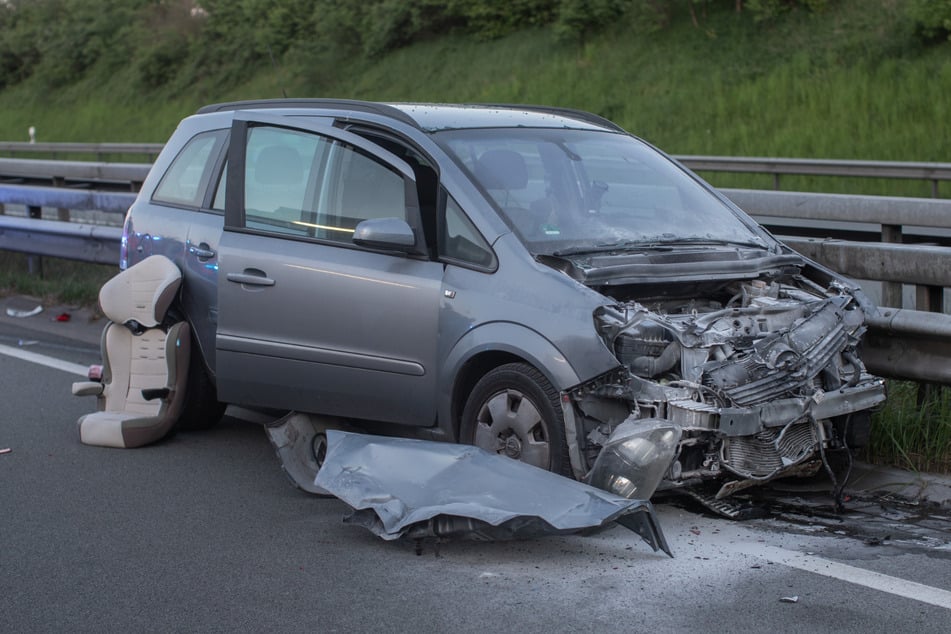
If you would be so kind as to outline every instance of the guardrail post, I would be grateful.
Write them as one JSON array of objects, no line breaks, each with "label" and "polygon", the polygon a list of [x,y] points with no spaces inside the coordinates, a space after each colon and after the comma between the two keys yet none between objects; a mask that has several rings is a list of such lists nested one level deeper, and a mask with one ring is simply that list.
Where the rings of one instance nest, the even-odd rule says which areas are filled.
[{"label": "guardrail post", "polygon": [[916,310],[932,312],[943,312],[944,295],[944,291],[943,287],[918,285],[916,288]]},{"label": "guardrail post", "polygon": [[28,273],[31,275],[37,275],[42,278],[43,276],[43,263],[42,256],[32,255],[28,255],[27,259],[28,269]]},{"label": "guardrail post", "polygon": [[[70,221],[70,210],[66,208],[57,208],[57,216],[58,220],[63,221]],[[65,179],[61,177],[53,177],[53,187],[65,187]]]},{"label": "guardrail post", "polygon": [[[895,308],[902,308],[903,301],[902,294],[902,284],[897,282],[882,282],[882,305]],[[902,243],[903,239],[901,225],[892,225],[882,224],[881,239],[883,243]]]},{"label": "guardrail post", "polygon": [[[32,255],[28,255],[27,261],[29,274],[34,275],[38,274],[42,278],[42,260],[41,256]],[[42,215],[42,208],[39,206],[28,206],[27,209],[29,218],[41,219]]]},{"label": "guardrail post", "polygon": [[[936,286],[916,285],[916,309],[920,311],[934,312],[937,313],[943,312],[944,288]],[[935,383],[920,382],[917,388],[917,404],[919,411],[929,402],[935,399],[941,387]]]}]

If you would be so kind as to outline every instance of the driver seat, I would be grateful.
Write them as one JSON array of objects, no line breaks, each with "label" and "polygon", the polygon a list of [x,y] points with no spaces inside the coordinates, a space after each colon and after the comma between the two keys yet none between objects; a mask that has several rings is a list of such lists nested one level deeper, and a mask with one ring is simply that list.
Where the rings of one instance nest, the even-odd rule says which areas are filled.
[{"label": "driver seat", "polygon": [[83,416],[77,421],[81,442],[88,445],[124,448],[138,447],[159,440],[169,432],[180,414],[184,401],[190,346],[190,330],[186,321],[163,326],[167,312],[181,284],[182,274],[176,265],[165,256],[153,255],[117,275],[104,284],[99,295],[100,308],[110,321],[104,328],[101,343],[103,366],[101,382],[77,382],[71,387],[74,395],[97,395],[98,411]]}]

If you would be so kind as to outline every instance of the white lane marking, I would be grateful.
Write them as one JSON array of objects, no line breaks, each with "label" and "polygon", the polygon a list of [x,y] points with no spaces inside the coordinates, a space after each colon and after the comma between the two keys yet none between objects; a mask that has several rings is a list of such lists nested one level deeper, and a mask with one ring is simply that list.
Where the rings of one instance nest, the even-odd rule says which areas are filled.
[{"label": "white lane marking", "polygon": [[78,375],[87,378],[88,366],[72,363],[44,355],[0,344],[0,354],[16,358],[59,370]]},{"label": "white lane marking", "polygon": [[888,593],[898,596],[919,601],[947,609],[951,609],[951,592],[938,588],[892,576],[777,547],[758,544],[733,544],[736,552],[759,557],[790,567]]}]

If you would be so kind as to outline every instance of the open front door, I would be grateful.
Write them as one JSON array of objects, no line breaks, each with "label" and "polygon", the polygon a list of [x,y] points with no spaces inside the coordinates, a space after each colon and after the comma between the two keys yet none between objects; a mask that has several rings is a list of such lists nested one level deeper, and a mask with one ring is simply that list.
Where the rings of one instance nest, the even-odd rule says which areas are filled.
[{"label": "open front door", "polygon": [[[219,318],[216,339],[218,392],[222,401],[413,425],[432,425],[435,421],[437,323],[443,266],[429,259],[421,225],[413,170],[403,161],[365,139],[312,120],[277,117],[249,112],[235,114],[229,152],[225,228],[219,250]],[[352,239],[360,221],[398,218],[383,224],[411,229],[416,242],[400,251],[359,247]]]}]

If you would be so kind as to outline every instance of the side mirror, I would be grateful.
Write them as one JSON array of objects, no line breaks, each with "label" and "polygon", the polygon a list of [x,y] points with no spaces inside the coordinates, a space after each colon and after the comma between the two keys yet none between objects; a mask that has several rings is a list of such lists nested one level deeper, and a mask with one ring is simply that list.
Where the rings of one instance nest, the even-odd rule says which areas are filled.
[{"label": "side mirror", "polygon": [[408,252],[414,251],[416,244],[416,237],[411,227],[405,220],[393,217],[388,218],[370,219],[362,221],[356,226],[352,240],[355,244],[370,248]]}]

